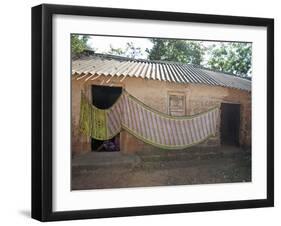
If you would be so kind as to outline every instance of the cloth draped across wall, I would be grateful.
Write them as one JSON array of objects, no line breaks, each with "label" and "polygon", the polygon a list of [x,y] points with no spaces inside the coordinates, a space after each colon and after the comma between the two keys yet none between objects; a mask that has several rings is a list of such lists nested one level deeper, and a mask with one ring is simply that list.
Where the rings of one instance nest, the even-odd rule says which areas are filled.
[{"label": "cloth draped across wall", "polygon": [[128,93],[124,89],[121,95],[110,109],[99,109],[90,103],[82,91],[81,96],[80,121],[80,130],[86,135],[98,140],[107,140],[112,138],[118,134],[123,129],[139,139],[145,142],[158,147],[166,149],[182,149],[202,142],[210,137],[215,135],[219,111],[219,107],[215,107],[199,114],[191,116],[171,116],[155,110],[146,105]]}]

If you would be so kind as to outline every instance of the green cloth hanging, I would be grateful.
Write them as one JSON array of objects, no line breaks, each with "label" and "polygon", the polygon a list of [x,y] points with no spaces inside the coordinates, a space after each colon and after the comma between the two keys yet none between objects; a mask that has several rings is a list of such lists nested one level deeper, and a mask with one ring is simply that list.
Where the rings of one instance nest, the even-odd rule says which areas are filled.
[{"label": "green cloth hanging", "polygon": [[123,129],[127,131],[139,139],[147,143],[165,149],[181,149],[195,145],[202,142],[212,136],[215,136],[216,132],[219,110],[218,106],[212,108],[207,111],[191,116],[171,116],[155,110],[141,102],[124,90],[121,96],[114,105],[107,109],[100,109],[90,104],[90,102],[82,92],[81,95],[80,128],[82,133],[97,140],[106,140],[110,139],[119,133]]},{"label": "green cloth hanging", "polygon": [[91,136],[99,140],[107,140],[108,138],[107,131],[106,112],[107,111],[95,108],[92,108],[91,111],[92,129],[91,127]]}]

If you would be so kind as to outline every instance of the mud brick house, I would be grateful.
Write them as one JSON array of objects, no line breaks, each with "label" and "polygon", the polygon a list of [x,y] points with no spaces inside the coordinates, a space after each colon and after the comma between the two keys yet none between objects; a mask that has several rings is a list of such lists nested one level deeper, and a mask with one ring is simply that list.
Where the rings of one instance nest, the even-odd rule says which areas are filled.
[{"label": "mud brick house", "polygon": [[[133,96],[151,108],[168,115],[177,116],[192,115],[206,111],[214,106],[219,106],[219,116],[217,122],[215,136],[211,137],[198,145],[203,146],[237,145],[238,146],[251,146],[251,81],[247,79],[221,72],[215,71],[192,65],[179,63],[131,59],[117,56],[98,54],[90,54],[72,60],[72,150],[73,154],[88,152],[95,150],[97,141],[81,133],[79,126],[81,91],[84,93],[94,106],[103,109],[109,108],[118,98],[124,89]],[[142,141],[124,130],[119,133],[120,145],[120,150],[126,153],[130,153],[151,147],[150,145]]]}]

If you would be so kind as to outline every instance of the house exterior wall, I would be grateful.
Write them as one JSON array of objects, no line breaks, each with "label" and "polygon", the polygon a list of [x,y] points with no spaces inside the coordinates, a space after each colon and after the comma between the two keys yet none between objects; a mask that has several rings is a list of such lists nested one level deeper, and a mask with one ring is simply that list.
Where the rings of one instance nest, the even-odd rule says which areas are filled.
[{"label": "house exterior wall", "polygon": [[[203,112],[215,106],[220,106],[221,103],[233,103],[241,105],[240,111],[240,145],[245,146],[251,146],[251,93],[244,91],[228,88],[216,86],[211,86],[199,84],[182,84],[137,78],[132,78],[102,77],[102,76],[94,80],[89,79],[86,83],[82,78],[81,81],[72,80],[72,152],[73,154],[91,151],[90,137],[89,139],[79,132],[80,95],[82,89],[91,99],[91,85],[106,85],[121,86],[127,90],[130,94],[134,96],[147,105],[155,109],[164,113],[169,113],[169,95],[184,95],[185,104],[180,106],[184,106],[184,111],[180,110],[180,114],[191,115]],[[152,147],[137,139],[126,131],[122,131],[120,137],[120,142],[121,150],[126,153],[130,153]],[[220,146],[220,118],[219,116],[216,135],[203,143],[199,144],[201,146]]]}]

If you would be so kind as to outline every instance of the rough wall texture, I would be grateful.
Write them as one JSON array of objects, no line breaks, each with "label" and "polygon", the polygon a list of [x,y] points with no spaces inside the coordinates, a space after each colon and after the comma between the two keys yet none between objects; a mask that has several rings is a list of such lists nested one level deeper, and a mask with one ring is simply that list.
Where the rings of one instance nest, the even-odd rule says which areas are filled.
[{"label": "rough wall texture", "polygon": [[[91,98],[91,85],[104,85],[121,86],[134,96],[149,106],[164,113],[169,113],[169,95],[179,94],[185,96],[184,115],[191,115],[205,111],[214,106],[220,106],[221,103],[235,103],[241,105],[240,120],[240,145],[245,146],[251,146],[251,93],[244,91],[234,89],[215,86],[211,86],[198,84],[190,84],[186,85],[167,82],[162,82],[155,80],[149,80],[138,78],[117,78],[102,77],[102,76],[94,80],[89,79],[86,83],[82,78],[80,81],[72,80],[72,154],[91,151],[90,139],[82,135],[79,131],[80,96],[82,88],[86,92],[89,98]],[[137,139],[125,131],[121,131],[120,142],[121,150],[127,153],[130,153],[144,149],[150,146]],[[220,146],[220,119],[219,117],[217,128],[216,136],[211,138],[200,145],[201,146]]]}]

